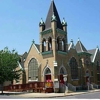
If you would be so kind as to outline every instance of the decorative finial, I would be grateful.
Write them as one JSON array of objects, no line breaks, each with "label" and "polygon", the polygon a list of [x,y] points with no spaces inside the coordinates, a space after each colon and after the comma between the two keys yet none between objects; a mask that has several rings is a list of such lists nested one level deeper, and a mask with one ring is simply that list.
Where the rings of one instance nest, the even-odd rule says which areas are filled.
[{"label": "decorative finial", "polygon": [[44,23],[44,22],[42,18],[41,19],[39,24],[40,26],[45,24]]},{"label": "decorative finial", "polygon": [[73,39],[71,39],[71,42],[73,42]]},{"label": "decorative finial", "polygon": [[32,41],[33,44],[35,44],[34,38]]},{"label": "decorative finial", "polygon": [[97,44],[97,48],[100,48],[98,46]]},{"label": "decorative finial", "polygon": [[65,18],[63,18],[62,24],[63,26],[67,26],[67,21],[66,23]]},{"label": "decorative finial", "polygon": [[51,18],[51,21],[57,21],[55,14],[54,16],[54,11],[53,14]]},{"label": "decorative finial", "polygon": [[78,38],[78,41],[80,41],[80,38]]}]

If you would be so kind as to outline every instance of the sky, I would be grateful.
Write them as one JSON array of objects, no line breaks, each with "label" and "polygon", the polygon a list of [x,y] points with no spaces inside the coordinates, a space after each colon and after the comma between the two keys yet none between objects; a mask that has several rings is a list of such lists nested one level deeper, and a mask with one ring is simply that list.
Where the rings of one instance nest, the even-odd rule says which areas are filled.
[{"label": "sky", "polygon": [[[24,52],[28,52],[32,43],[33,39],[34,39],[36,44],[38,44],[40,43],[39,38],[39,23],[41,18],[43,18],[44,22],[45,22],[47,15],[51,2],[51,0],[0,0],[0,50],[5,49],[3,48],[7,46],[9,49],[10,50],[15,49],[19,54],[23,54]],[[88,50],[96,48],[98,46],[100,49],[100,0],[54,0],[56,7],[60,17],[61,22],[63,18],[64,17],[68,25],[67,27],[68,33],[68,43],[70,43],[71,39],[73,39],[75,46],[79,37],[80,39],[80,40],[86,48]]]}]

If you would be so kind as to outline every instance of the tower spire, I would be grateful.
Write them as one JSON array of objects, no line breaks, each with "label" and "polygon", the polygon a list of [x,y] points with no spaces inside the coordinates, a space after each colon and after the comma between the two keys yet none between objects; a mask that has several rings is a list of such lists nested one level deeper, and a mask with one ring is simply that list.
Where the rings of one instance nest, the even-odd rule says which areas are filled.
[{"label": "tower spire", "polygon": [[51,28],[51,20],[53,13],[56,17],[57,23],[57,28],[62,29],[63,29],[59,16],[58,12],[55,5],[54,0],[52,0],[51,3],[47,16],[45,24],[45,29],[47,29]]}]

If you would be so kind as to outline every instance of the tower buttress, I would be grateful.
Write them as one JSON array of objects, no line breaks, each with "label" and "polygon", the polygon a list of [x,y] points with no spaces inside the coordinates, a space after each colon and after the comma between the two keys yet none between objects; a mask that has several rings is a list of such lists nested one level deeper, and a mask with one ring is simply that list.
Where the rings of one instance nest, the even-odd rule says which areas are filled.
[{"label": "tower buttress", "polygon": [[63,32],[64,30],[66,33],[66,41],[65,39],[66,43],[66,53],[68,50],[68,44],[67,31],[67,22],[66,22],[64,17],[62,23],[63,28]]},{"label": "tower buttress", "polygon": [[41,32],[45,29],[45,24],[42,18],[41,19],[39,24],[40,34],[40,51],[41,53],[43,48],[42,47],[43,43],[42,40],[42,36]]}]

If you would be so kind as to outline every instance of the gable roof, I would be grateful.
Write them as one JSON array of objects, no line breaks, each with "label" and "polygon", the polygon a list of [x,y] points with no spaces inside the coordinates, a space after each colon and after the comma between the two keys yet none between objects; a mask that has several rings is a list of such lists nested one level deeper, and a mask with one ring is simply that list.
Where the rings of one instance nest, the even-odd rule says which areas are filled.
[{"label": "gable roof", "polygon": [[72,39],[69,45],[68,43],[68,50],[72,49],[71,48],[75,49],[75,47]]},{"label": "gable roof", "polygon": [[91,58],[91,62],[94,62],[97,54],[99,50],[98,46],[96,49],[88,50],[88,52],[92,54]]},{"label": "gable roof", "polygon": [[62,26],[59,16],[58,12],[55,5],[54,1],[52,0],[48,13],[45,24],[45,29],[50,29],[51,27],[51,18],[53,14],[56,16],[57,24],[57,28],[62,29],[63,29]]},{"label": "gable roof", "polygon": [[80,40],[79,39],[75,47],[78,54],[79,53],[84,52],[88,52],[86,48],[84,46]]},{"label": "gable roof", "polygon": [[28,53],[26,51],[21,57],[21,61],[19,62],[21,67],[24,68],[24,63],[27,57]]},{"label": "gable roof", "polygon": [[35,44],[36,48],[37,46],[38,51],[40,51],[40,45],[39,44]]},{"label": "gable roof", "polygon": [[90,58],[91,58],[91,62],[93,62],[94,54],[95,56],[96,49],[91,49],[93,50],[88,50],[88,52],[92,54]]}]

